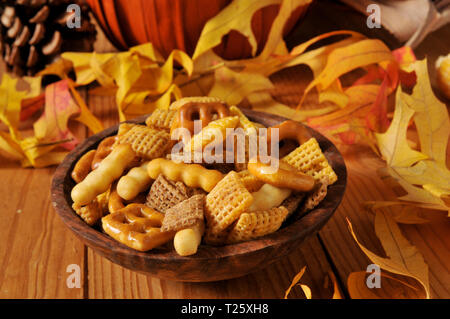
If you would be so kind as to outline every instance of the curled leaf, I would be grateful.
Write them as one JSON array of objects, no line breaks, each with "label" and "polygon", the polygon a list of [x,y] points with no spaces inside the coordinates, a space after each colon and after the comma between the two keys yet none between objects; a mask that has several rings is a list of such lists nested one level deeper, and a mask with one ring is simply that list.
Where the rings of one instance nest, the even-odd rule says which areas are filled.
[{"label": "curled leaf", "polygon": [[284,299],[287,299],[290,292],[294,286],[299,285],[303,291],[307,299],[311,299],[311,291],[309,287],[303,284],[299,284],[299,282],[305,273],[306,267],[305,265],[300,271],[300,272],[295,275],[292,281],[290,286],[288,288],[285,293]]},{"label": "curled leaf", "polygon": [[381,268],[392,273],[410,277],[418,281],[422,286],[426,293],[426,298],[430,298],[430,292],[428,274],[428,267],[420,253],[414,245],[413,247],[402,234],[398,226],[392,218],[382,211],[376,213],[375,218],[375,231],[385,251],[387,258],[381,257],[373,253],[361,244],[354,233],[352,225],[347,218],[349,230],[355,241],[370,260]]}]

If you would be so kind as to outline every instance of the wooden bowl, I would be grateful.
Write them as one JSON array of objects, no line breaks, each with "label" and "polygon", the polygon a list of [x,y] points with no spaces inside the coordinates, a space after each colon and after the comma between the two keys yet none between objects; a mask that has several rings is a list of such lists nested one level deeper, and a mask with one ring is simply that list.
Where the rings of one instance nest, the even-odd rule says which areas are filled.
[{"label": "wooden bowl", "polygon": [[[215,281],[239,277],[265,267],[293,251],[307,238],[319,231],[330,218],[342,200],[345,191],[347,174],[343,158],[334,145],[321,134],[311,129],[311,133],[318,141],[326,157],[338,176],[338,181],[329,187],[327,196],[317,208],[300,217],[295,214],[288,219],[277,232],[265,236],[259,239],[241,243],[218,247],[201,244],[196,255],[185,257],[180,256],[170,247],[155,249],[148,252],[142,252],[136,251],[116,241],[104,233],[100,229],[89,226],[71,208],[72,202],[70,194],[72,189],[75,184],[70,175],[75,163],[87,151],[95,148],[101,140],[116,133],[118,125],[105,130],[88,138],[69,154],[57,169],[53,178],[51,189],[52,203],[56,211],[65,223],[83,242],[97,253],[115,263],[132,270],[159,278],[179,281],[198,282]],[[258,122],[266,126],[274,126],[286,119],[265,113],[248,110],[243,111],[252,121]],[[133,122],[143,123],[144,118],[140,118]]]}]

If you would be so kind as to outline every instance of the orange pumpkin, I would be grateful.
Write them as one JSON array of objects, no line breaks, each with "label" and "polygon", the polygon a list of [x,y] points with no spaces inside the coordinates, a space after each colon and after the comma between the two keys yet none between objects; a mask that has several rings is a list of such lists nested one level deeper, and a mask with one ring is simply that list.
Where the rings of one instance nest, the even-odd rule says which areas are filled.
[{"label": "orange pumpkin", "polygon": [[[192,55],[196,44],[205,23],[229,4],[232,0],[87,0],[96,18],[106,35],[117,48],[124,50],[139,44],[150,42],[159,50],[161,54],[167,57],[173,49],[180,49]],[[232,31],[222,39],[222,43],[215,49],[216,53],[227,59],[251,58],[251,48],[246,38],[238,32]],[[278,4],[263,8],[256,12],[252,19],[252,29],[258,42],[258,53],[262,50],[273,22],[279,10]],[[285,35],[290,31],[305,12],[307,6],[299,8],[293,13],[285,27]]]}]

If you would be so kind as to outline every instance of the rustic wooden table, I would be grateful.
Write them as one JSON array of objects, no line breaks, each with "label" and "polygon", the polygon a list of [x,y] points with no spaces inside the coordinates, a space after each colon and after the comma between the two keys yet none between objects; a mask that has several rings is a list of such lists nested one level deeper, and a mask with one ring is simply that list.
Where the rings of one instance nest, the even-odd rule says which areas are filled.
[{"label": "rustic wooden table", "polygon": [[[0,214],[1,218],[0,245],[0,298],[282,298],[291,281],[304,265],[307,269],[302,281],[310,287],[314,298],[329,298],[331,294],[330,274],[334,274],[343,297],[348,299],[347,280],[349,273],[356,271],[365,271],[370,262],[354,242],[347,228],[346,217],[352,222],[362,243],[375,252],[383,256],[383,250],[373,230],[373,216],[361,209],[361,203],[367,200],[391,199],[395,195],[377,175],[376,169],[383,166],[383,162],[367,148],[361,146],[339,147],[345,158],[348,170],[348,186],[343,202],[332,218],[322,230],[287,257],[264,269],[241,278],[211,283],[183,283],[160,280],[133,272],[116,265],[101,257],[85,246],[67,229],[52,208],[49,189],[54,168],[36,169],[23,169],[15,162],[0,157]],[[402,232],[420,251],[428,264],[432,298],[450,298],[450,223],[445,217],[432,223],[421,225],[401,225]],[[395,43],[384,31],[365,30],[365,18],[342,7],[336,8],[328,2],[328,6],[317,5],[290,38],[290,43],[299,43],[317,34],[327,31],[346,28],[360,31],[370,36],[379,36],[394,47]],[[273,95],[285,103],[293,105],[298,101],[307,79],[307,68],[292,68],[272,77],[276,85]],[[449,53],[450,26],[429,35],[416,51],[418,58],[428,57],[431,65],[437,56]],[[84,92],[86,102],[106,127],[118,122],[114,97],[89,95]],[[79,265],[81,272],[81,287],[69,288],[66,282],[71,273],[69,265]],[[401,285],[394,286],[395,295],[400,298],[417,297],[415,291],[403,289]],[[96,46],[102,52],[111,48],[101,35]],[[305,298],[300,288],[293,288],[289,298]],[[79,137],[86,137],[87,130],[81,127],[74,127]]]}]

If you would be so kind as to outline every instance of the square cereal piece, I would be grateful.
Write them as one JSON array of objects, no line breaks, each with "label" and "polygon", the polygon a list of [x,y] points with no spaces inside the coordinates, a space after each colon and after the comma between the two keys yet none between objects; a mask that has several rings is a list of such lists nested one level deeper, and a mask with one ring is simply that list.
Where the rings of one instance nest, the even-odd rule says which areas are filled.
[{"label": "square cereal piece", "polygon": [[168,132],[159,130],[142,125],[134,125],[127,131],[122,135],[118,135],[118,144],[127,144],[131,145],[137,156],[141,157],[148,160],[156,158],[161,157],[165,154],[170,145],[170,136]]},{"label": "square cereal piece", "polygon": [[159,130],[163,130],[170,131],[170,129],[177,113],[177,110],[163,109],[158,108],[153,111],[153,112],[146,120],[145,122],[148,127],[154,128]]},{"label": "square cereal piece", "polygon": [[248,191],[251,193],[258,191],[264,184],[264,182],[260,180],[249,172],[248,170],[245,170],[238,172],[238,174],[242,182]]},{"label": "square cereal piece", "polygon": [[229,233],[227,239],[227,243],[234,243],[251,240],[274,232],[278,230],[288,214],[288,210],[282,206],[280,207],[275,207],[269,210],[263,211],[248,212],[241,214],[238,220]]},{"label": "square cereal piece", "polygon": [[311,138],[293,151],[284,157],[282,160],[295,167],[304,173],[313,177],[317,180],[322,180],[326,176],[328,177],[330,184],[332,184],[337,181],[337,176],[328,162],[315,138]]},{"label": "square cereal piece", "polygon": [[158,212],[165,213],[168,209],[189,198],[190,190],[181,182],[174,182],[169,180],[161,174],[160,174],[152,185],[148,194],[147,197],[146,205],[158,211]]},{"label": "square cereal piece", "polygon": [[195,225],[204,222],[204,205],[205,195],[195,195],[189,198],[166,210],[164,218],[161,229],[163,231],[178,231]]},{"label": "square cereal piece", "polygon": [[205,214],[207,221],[207,233],[218,234],[222,232],[236,220],[237,220],[241,213],[247,210],[251,205],[253,201],[253,197],[243,184],[236,172],[231,171],[218,183],[206,197],[205,210]]}]

